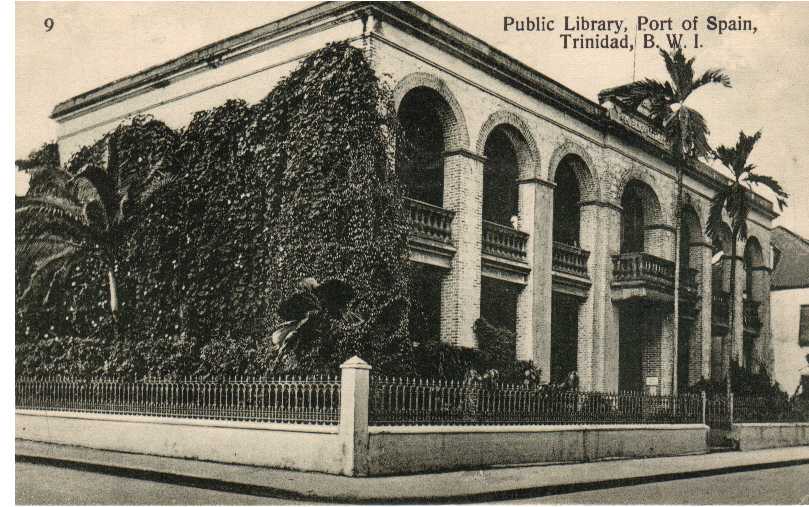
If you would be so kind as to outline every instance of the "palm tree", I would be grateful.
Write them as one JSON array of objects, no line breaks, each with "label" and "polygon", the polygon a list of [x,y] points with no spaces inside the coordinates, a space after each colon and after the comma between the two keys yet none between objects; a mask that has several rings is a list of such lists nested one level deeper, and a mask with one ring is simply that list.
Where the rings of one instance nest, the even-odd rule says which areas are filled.
[{"label": "palm tree", "polygon": [[712,151],[707,141],[709,130],[703,116],[698,111],[685,104],[695,91],[708,84],[719,84],[730,88],[730,79],[721,69],[710,69],[695,78],[693,66],[695,59],[686,59],[681,49],[677,48],[670,53],[660,49],[670,80],[663,82],[648,78],[601,91],[599,95],[599,102],[611,101],[631,111],[641,110],[664,132],[671,146],[671,151],[677,176],[677,200],[675,208],[675,223],[674,258],[675,268],[674,291],[674,337],[672,390],[676,392],[677,358],[679,331],[680,249],[681,216],[683,180],[683,173],[687,167],[696,163],[698,159],[707,157]]},{"label": "palm tree", "polygon": [[148,205],[173,179],[165,170],[162,158],[155,159],[152,153],[144,154],[137,159],[142,165],[134,171],[130,164],[119,162],[119,144],[127,129],[159,130],[161,126],[133,121],[133,125],[121,127],[88,150],[94,155],[83,157],[88,161],[74,172],[55,166],[37,168],[31,178],[37,180],[39,192],[18,199],[16,212],[17,226],[17,251],[18,267],[30,271],[29,282],[19,298],[23,299],[34,293],[44,294],[43,302],[47,303],[55,286],[66,278],[74,267],[83,261],[92,260],[105,272],[108,283],[110,313],[116,323],[119,317],[119,298],[115,271],[118,247],[125,241],[135,213]]},{"label": "palm tree", "polygon": [[[706,231],[714,242],[719,242],[723,223],[723,211],[727,212],[731,225],[731,263],[730,286],[731,300],[729,322],[730,347],[729,360],[735,360],[733,346],[734,342],[733,331],[735,323],[736,276],[737,241],[747,239],[747,218],[750,210],[749,197],[753,185],[762,185],[774,192],[780,211],[787,205],[786,200],[789,196],[775,179],[769,176],[756,173],[756,166],[747,162],[750,154],[761,137],[760,131],[749,137],[742,130],[734,147],[719,146],[716,150],[716,158],[733,173],[733,177],[729,184],[716,193],[712,198]],[[731,377],[729,369],[726,373],[727,391],[731,392]]]}]

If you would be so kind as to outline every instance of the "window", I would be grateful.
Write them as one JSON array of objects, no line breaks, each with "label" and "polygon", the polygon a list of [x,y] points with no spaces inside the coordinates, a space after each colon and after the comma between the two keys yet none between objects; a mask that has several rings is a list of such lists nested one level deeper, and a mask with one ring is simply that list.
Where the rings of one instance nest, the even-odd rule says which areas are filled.
[{"label": "window", "polygon": [[801,305],[800,310],[799,335],[799,346],[803,347],[805,346],[809,346],[809,305]]}]

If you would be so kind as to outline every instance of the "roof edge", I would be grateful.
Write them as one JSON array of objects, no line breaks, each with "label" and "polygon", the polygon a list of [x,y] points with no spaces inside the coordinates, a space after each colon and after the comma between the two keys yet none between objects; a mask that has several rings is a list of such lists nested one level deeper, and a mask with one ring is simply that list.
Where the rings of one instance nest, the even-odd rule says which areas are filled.
[{"label": "roof edge", "polygon": [[63,116],[108,98],[151,83],[159,83],[173,74],[202,63],[207,63],[242,45],[251,43],[264,38],[275,36],[320,19],[347,11],[360,9],[369,2],[336,2],[328,1],[308,8],[279,19],[206,45],[175,58],[104,84],[58,103],[51,112],[50,118],[56,120]]},{"label": "roof edge", "polygon": [[782,225],[778,225],[773,229],[780,229],[791,236],[803,243],[809,248],[809,239],[805,238],[786,227]]}]

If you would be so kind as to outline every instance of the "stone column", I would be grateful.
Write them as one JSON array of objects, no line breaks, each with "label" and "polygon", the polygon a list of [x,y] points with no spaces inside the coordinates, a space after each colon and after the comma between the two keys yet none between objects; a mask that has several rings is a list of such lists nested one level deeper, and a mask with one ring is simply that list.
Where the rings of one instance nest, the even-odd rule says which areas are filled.
[{"label": "stone column", "polygon": [[674,359],[675,355],[674,353],[677,342],[674,330],[674,318],[673,308],[669,307],[665,307],[661,320],[661,324],[657,329],[659,336],[659,377],[658,381],[659,389],[659,394],[666,395],[673,393],[673,386],[674,374],[676,367]]},{"label": "stone column", "polygon": [[341,392],[340,405],[339,436],[342,442],[343,456],[343,465],[342,474],[349,476],[366,476],[368,472],[368,448],[369,444],[368,421],[369,373],[371,366],[355,355],[341,365]]},{"label": "stone column", "polygon": [[697,312],[692,334],[693,338],[689,344],[690,357],[689,362],[689,384],[699,382],[701,376],[707,379],[711,378],[712,316],[712,267],[711,263],[712,255],[712,247],[710,243],[702,242],[691,242],[689,246],[690,266],[698,266],[699,272],[697,278],[699,299],[697,303]]},{"label": "stone column", "polygon": [[466,150],[457,150],[445,154],[443,207],[454,212],[452,224],[452,243],[456,251],[452,259],[450,271],[442,280],[441,295],[441,329],[442,341],[461,346],[476,347],[473,331],[473,324],[480,314],[481,265],[482,224],[483,158]]},{"label": "stone column", "polygon": [[578,350],[577,365],[581,388],[585,390],[599,390],[618,391],[618,307],[611,301],[612,256],[620,252],[620,238],[621,208],[609,203],[598,201],[581,202],[580,212],[581,222],[580,244],[582,249],[589,251],[588,271],[592,285],[588,296],[579,309]]},{"label": "stone column", "polygon": [[532,360],[535,366],[541,369],[541,379],[544,383],[550,380],[551,332],[552,256],[553,194],[555,184],[536,178],[519,181],[519,209],[520,229],[529,234],[527,249],[527,260],[531,269],[527,279],[527,284],[520,293],[517,302],[517,358],[521,360]]}]

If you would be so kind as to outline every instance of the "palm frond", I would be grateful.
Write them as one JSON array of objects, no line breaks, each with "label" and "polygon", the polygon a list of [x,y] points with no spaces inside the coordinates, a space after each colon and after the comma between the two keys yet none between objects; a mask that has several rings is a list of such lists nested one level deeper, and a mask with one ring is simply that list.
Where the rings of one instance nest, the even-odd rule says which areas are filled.
[{"label": "palm frond", "polygon": [[713,197],[710,202],[708,221],[706,225],[706,235],[715,243],[721,241],[722,230],[724,222],[723,219],[723,212],[730,194],[730,185],[718,191]]},{"label": "palm frond", "polygon": [[782,211],[786,205],[786,199],[790,196],[783,188],[779,182],[770,176],[750,173],[748,172],[746,180],[756,185],[763,185],[770,189],[776,196],[779,207]]},{"label": "palm frond", "polygon": [[704,118],[698,111],[683,105],[666,125],[666,133],[668,138],[672,140],[675,155],[681,157],[686,160],[691,161],[708,156],[712,151],[708,143],[707,138],[710,133]]},{"label": "palm frond", "polygon": [[84,165],[75,175],[77,187],[81,190],[80,198],[84,201],[93,200],[97,197],[103,205],[106,213],[108,217],[113,217],[120,205],[120,198],[115,181],[107,171],[94,165]]},{"label": "palm frond", "polygon": [[687,96],[693,77],[693,71],[692,67],[694,59],[686,60],[681,49],[677,48],[669,53],[662,49],[659,51],[664,60],[668,72],[674,85],[675,96],[677,102],[682,102]]},{"label": "palm frond", "polygon": [[761,131],[756,132],[753,136],[747,136],[742,130],[734,147],[729,147],[722,145],[715,150],[715,154],[720,161],[733,172],[736,179],[739,180],[746,171],[754,169],[754,166],[748,166],[747,161],[755,145],[761,137]]},{"label": "palm frond", "polygon": [[714,83],[722,85],[729,88],[732,87],[730,77],[720,69],[709,69],[703,73],[700,77],[693,81],[690,88],[692,92],[697,89],[705,85]]},{"label": "palm frond", "polygon": [[63,197],[48,195],[40,196],[26,196],[21,200],[22,204],[15,212],[19,215],[33,215],[59,217],[63,217],[78,222],[83,222],[83,207],[73,200]]},{"label": "palm frond", "polygon": [[747,220],[750,209],[747,194],[748,190],[741,184],[734,183],[730,187],[730,194],[727,203],[727,208],[728,214],[731,220],[731,226],[735,236],[733,240],[743,240],[747,238]]},{"label": "palm frond", "polygon": [[70,262],[70,258],[76,254],[79,250],[72,246],[68,246],[47,257],[34,261],[34,269],[28,285],[21,295],[21,299],[25,299],[34,288],[36,284],[40,279],[45,278],[49,288],[43,300],[47,301],[55,281],[61,274],[63,277],[66,272],[63,268]]}]

